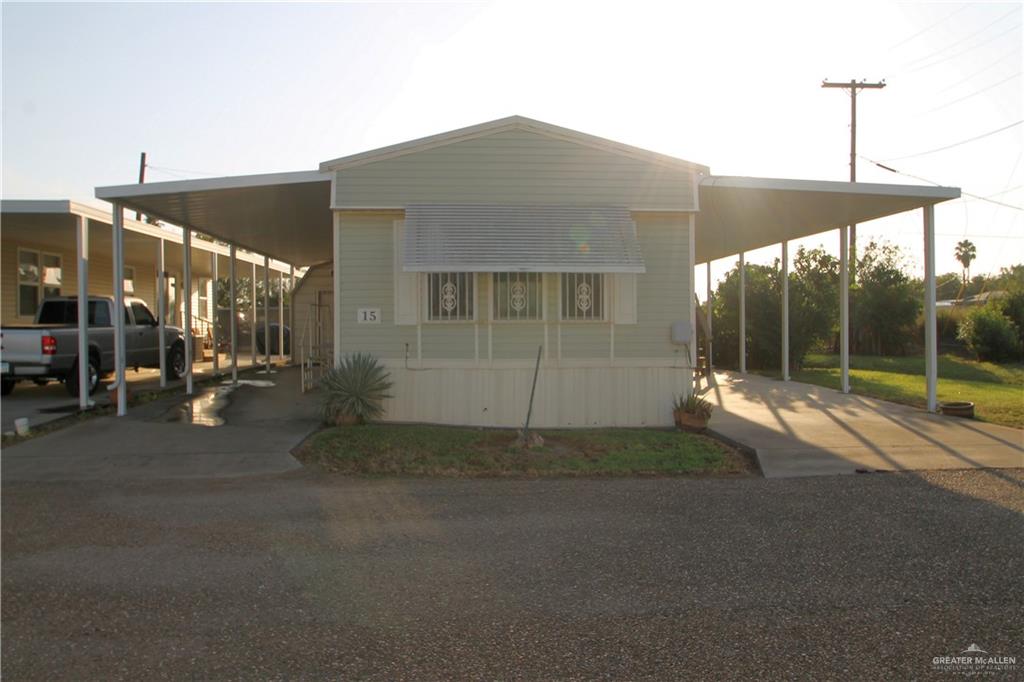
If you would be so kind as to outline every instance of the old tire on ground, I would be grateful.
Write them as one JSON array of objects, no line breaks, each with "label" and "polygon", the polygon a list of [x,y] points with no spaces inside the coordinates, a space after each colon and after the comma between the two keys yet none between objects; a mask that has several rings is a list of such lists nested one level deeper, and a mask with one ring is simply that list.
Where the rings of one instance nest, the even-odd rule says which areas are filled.
[{"label": "old tire on ground", "polygon": [[13,380],[3,379],[0,385],[0,395],[6,396],[12,394],[16,381]]},{"label": "old tire on ground", "polygon": [[184,345],[181,341],[177,341],[170,348],[167,355],[165,372],[167,380],[175,380],[186,374],[186,367],[185,350]]},{"label": "old tire on ground", "polygon": [[[100,382],[100,372],[99,359],[94,355],[90,354],[89,361],[88,375],[89,379],[88,394],[93,394],[99,386]],[[65,382],[66,389],[71,396],[77,397],[79,394],[79,384],[78,361],[76,360]]]}]

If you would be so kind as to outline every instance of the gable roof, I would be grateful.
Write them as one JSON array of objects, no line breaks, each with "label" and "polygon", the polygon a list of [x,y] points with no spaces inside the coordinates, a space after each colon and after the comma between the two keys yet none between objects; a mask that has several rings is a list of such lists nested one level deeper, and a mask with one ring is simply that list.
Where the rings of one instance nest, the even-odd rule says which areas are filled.
[{"label": "gable roof", "polygon": [[515,115],[504,118],[343,157],[323,162],[319,165],[320,171],[334,171],[352,168],[382,160],[394,158],[481,137],[509,131],[526,131],[544,136],[566,141],[652,163],[702,172],[708,175],[709,171],[707,166],[596,136],[521,116]]}]

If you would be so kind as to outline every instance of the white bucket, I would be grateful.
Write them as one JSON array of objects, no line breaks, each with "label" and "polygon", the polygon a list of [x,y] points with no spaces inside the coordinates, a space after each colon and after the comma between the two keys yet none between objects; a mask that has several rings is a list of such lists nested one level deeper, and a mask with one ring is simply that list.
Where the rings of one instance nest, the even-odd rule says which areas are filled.
[{"label": "white bucket", "polygon": [[29,421],[27,417],[22,417],[14,420],[15,431],[18,436],[27,436],[30,432]]}]

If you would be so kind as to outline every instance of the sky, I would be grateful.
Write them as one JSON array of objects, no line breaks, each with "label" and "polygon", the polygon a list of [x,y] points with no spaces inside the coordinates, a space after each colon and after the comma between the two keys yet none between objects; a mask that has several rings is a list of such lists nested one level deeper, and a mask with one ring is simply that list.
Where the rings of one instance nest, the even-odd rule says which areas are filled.
[{"label": "sky", "polygon": [[[953,255],[956,242],[967,237],[978,247],[972,273],[991,272],[1024,260],[1024,88],[1022,84],[1022,3],[771,2],[573,3],[523,1],[447,3],[246,3],[2,4],[2,196],[6,199],[70,199],[103,207],[93,188],[137,181],[139,152],[148,153],[147,181],[306,170],[326,160],[514,114],[518,114],[708,165],[713,174],[848,181],[850,101],[844,90],[821,89],[822,80],[885,80],[886,88],[858,95],[858,153],[908,175],[897,175],[858,158],[857,176],[860,181],[957,186],[974,195],[936,207],[937,271],[960,271]],[[859,226],[858,241],[886,240],[904,247],[909,270],[921,275],[923,246],[920,210]],[[793,244],[839,250],[835,230]],[[748,254],[748,262],[771,262],[777,247]],[[712,266],[716,278],[735,262],[725,258]]]}]

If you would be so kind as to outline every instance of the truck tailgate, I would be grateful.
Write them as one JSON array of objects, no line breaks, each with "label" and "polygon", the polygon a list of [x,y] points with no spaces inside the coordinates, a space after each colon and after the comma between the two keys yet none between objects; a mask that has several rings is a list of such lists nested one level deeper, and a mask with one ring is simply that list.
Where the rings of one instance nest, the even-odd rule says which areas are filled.
[{"label": "truck tailgate", "polygon": [[20,363],[41,364],[48,363],[51,356],[43,356],[42,351],[41,340],[42,336],[50,334],[49,330],[45,328],[12,328],[4,327],[0,332],[0,359],[5,363]]}]

